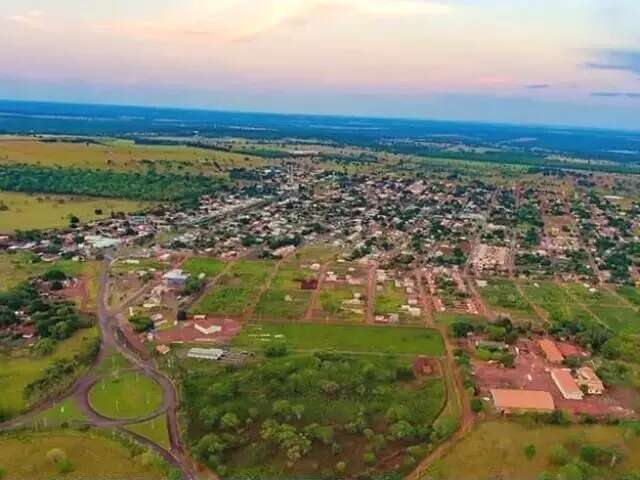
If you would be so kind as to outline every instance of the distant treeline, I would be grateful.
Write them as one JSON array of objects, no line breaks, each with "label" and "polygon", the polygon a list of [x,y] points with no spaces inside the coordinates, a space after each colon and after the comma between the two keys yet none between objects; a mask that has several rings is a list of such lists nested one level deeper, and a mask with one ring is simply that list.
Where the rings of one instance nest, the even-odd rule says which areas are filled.
[{"label": "distant treeline", "polygon": [[67,194],[122,198],[145,201],[174,201],[194,198],[220,190],[224,185],[221,181],[201,175],[181,175],[157,173],[152,171],[144,173],[131,173],[71,168],[48,168],[29,165],[0,165],[0,190],[22,192]]},{"label": "distant treeline", "polygon": [[626,164],[622,163],[605,163],[597,161],[591,161],[569,160],[565,161],[546,158],[526,153],[508,152],[477,153],[467,152],[454,152],[432,151],[417,150],[413,152],[404,152],[427,158],[445,159],[491,163],[506,165],[515,165],[529,167],[535,171],[549,169],[566,169],[587,171],[594,172],[617,173],[629,173],[636,174],[640,173],[640,166],[630,163]]}]

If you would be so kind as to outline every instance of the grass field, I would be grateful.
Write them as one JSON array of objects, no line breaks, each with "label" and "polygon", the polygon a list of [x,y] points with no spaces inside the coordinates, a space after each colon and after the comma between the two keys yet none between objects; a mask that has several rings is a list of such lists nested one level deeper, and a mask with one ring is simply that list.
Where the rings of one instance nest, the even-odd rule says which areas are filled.
[{"label": "grass field", "polygon": [[92,144],[69,142],[44,143],[32,138],[22,137],[0,137],[0,164],[20,163],[50,167],[54,166],[93,169],[106,169],[118,171],[142,171],[153,165],[157,171],[181,173],[203,173],[211,175],[222,175],[230,168],[241,166],[252,167],[266,165],[267,161],[255,156],[229,152],[216,151],[184,146],[161,146],[137,145],[131,141],[116,139],[100,139],[100,144]]},{"label": "grass field", "polygon": [[536,284],[532,283],[525,284],[523,288],[529,300],[536,304],[548,313],[551,320],[560,321],[578,319],[588,322],[592,322],[596,321],[594,317],[574,300],[565,290],[555,283],[551,282],[540,282]]},{"label": "grass field", "polygon": [[182,265],[182,269],[186,272],[196,277],[201,274],[205,274],[206,278],[214,278],[222,272],[226,265],[226,263],[218,259],[209,257],[191,257]]},{"label": "grass field", "polygon": [[[16,230],[47,229],[68,226],[70,215],[75,215],[84,223],[95,219],[108,217],[113,212],[133,212],[144,209],[151,204],[127,200],[44,194],[31,194],[15,192],[0,192],[0,205],[4,205],[9,209],[0,211],[0,233],[11,233]],[[103,213],[97,214],[95,209],[101,209]]]},{"label": "grass field", "polygon": [[159,415],[159,416],[145,422],[128,425],[126,429],[142,436],[154,442],[167,450],[171,448],[170,443],[166,415],[164,414]]},{"label": "grass field", "polygon": [[636,306],[640,306],[640,288],[635,287],[631,286],[621,286],[617,289],[617,293],[623,297],[628,301]]},{"label": "grass field", "polygon": [[14,350],[9,354],[0,355],[0,363],[2,367],[0,371],[0,390],[2,394],[0,398],[0,409],[12,416],[24,411],[27,406],[23,393],[25,386],[39,378],[45,368],[51,365],[57,360],[70,359],[75,355],[84,351],[97,335],[96,328],[77,330],[72,337],[58,344],[55,351],[51,355],[43,357],[34,356],[27,348]]},{"label": "grass field", "polygon": [[255,349],[263,347],[271,342],[285,342],[294,350],[332,350],[362,353],[381,354],[416,354],[436,356],[441,356],[445,352],[442,339],[437,331],[423,328],[358,326],[339,325],[301,324],[262,324],[260,325],[248,325],[234,340],[234,345],[238,347]]},{"label": "grass field", "polygon": [[75,262],[71,260],[63,260],[53,263],[48,263],[42,262],[33,254],[26,252],[18,253],[4,253],[0,254],[0,291],[13,287],[33,277],[41,275],[51,269],[56,268],[62,270],[67,274],[73,276],[78,276],[88,264],[81,262]]},{"label": "grass field", "polygon": [[[33,434],[17,434],[0,436],[0,465],[6,473],[6,478],[20,480],[47,480],[55,478],[75,479],[102,478],[131,478],[160,479],[166,477],[166,470],[159,462],[148,465],[141,459],[131,456],[129,450],[119,443],[102,435],[67,430]],[[63,475],[56,464],[47,458],[47,453],[53,449],[61,449],[67,457],[72,467],[72,472]]]},{"label": "grass field", "polygon": [[280,265],[271,283],[270,287],[261,297],[255,309],[254,315],[256,319],[283,320],[293,321],[303,317],[311,298],[311,291],[301,289],[301,280],[312,279],[316,276],[311,270],[303,269],[294,258]]},{"label": "grass field", "polygon": [[359,305],[349,305],[344,302],[354,301],[354,294],[360,294],[362,299],[364,295],[363,287],[359,286],[341,285],[335,285],[331,286],[327,285],[322,290],[319,295],[319,303],[320,311],[313,314],[320,320],[324,319],[332,321],[337,321],[355,323],[364,323],[365,317],[366,305],[364,301]]},{"label": "grass field", "polygon": [[70,397],[55,405],[49,409],[39,414],[33,418],[33,425],[37,428],[46,428],[59,427],[64,423],[71,424],[74,422],[82,422],[87,419],[78,407],[74,398]]},{"label": "grass field", "polygon": [[239,316],[249,307],[257,302],[261,289],[274,269],[274,263],[266,261],[239,260],[219,279],[218,283],[212,291],[205,294],[199,303],[193,306],[192,311],[195,313],[218,314],[222,315]]},{"label": "grass field", "polygon": [[524,299],[513,282],[508,280],[489,280],[487,286],[479,289],[481,295],[490,308],[498,313],[506,313],[515,318],[530,318],[535,316],[534,311],[530,304]]},{"label": "grass field", "polygon": [[406,296],[404,290],[401,288],[396,287],[393,281],[388,281],[384,283],[382,291],[378,291],[376,295],[375,306],[375,314],[380,315],[387,315],[397,313],[399,313],[402,305],[406,304]]},{"label": "grass field", "polygon": [[145,416],[154,412],[161,405],[163,396],[161,388],[156,382],[137,372],[129,371],[106,377],[98,381],[91,389],[89,393],[89,401],[92,408],[100,414],[110,418],[135,418]]},{"label": "grass field", "polygon": [[[592,478],[617,478],[620,473],[638,469],[640,465],[640,458],[633,453],[640,450],[640,437],[634,434],[626,434],[622,428],[615,426],[532,426],[506,421],[490,421],[479,425],[453,448],[441,459],[432,464],[422,480],[473,480],[495,478],[526,480],[536,480],[543,471],[556,473],[561,469],[549,463],[549,454],[554,445],[564,444],[572,457],[576,456],[578,448],[574,444],[587,442],[602,447],[616,447],[625,453],[623,462],[613,470],[602,466],[602,473]],[[532,459],[526,459],[523,449],[527,445],[535,445],[536,454]]]}]

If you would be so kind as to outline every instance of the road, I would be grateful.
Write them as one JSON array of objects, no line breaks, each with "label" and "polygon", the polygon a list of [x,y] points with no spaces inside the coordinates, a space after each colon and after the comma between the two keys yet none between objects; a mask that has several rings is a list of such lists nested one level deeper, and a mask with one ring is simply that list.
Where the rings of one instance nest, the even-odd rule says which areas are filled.
[{"label": "road", "polygon": [[[43,402],[26,414],[0,424],[0,431],[7,431],[20,428],[30,424],[36,416],[66,398],[74,397],[77,401],[78,406],[88,419],[88,424],[96,427],[116,428],[152,449],[172,465],[181,470],[184,480],[195,480],[196,476],[181,441],[177,417],[178,405],[178,398],[175,386],[167,376],[155,367],[151,361],[141,358],[123,341],[118,340],[116,318],[107,308],[109,270],[111,259],[107,257],[104,261],[99,280],[97,307],[98,324],[101,336],[100,350],[94,364],[75,381],[71,388],[62,396]],[[133,369],[157,382],[163,393],[163,402],[157,410],[143,417],[128,419],[114,419],[105,417],[93,410],[88,401],[88,394],[93,384],[100,379],[96,372],[97,368],[114,349],[123,355],[131,364]],[[154,418],[166,413],[170,445],[169,451],[148,439],[124,430],[124,426]]]}]

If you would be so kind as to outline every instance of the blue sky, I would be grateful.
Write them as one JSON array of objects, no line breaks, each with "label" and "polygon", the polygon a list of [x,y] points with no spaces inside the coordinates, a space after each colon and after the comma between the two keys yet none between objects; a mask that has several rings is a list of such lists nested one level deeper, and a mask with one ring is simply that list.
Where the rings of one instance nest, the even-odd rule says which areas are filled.
[{"label": "blue sky", "polygon": [[159,105],[286,112],[349,114],[574,125],[640,129],[640,2],[633,0],[474,0],[102,0],[96,3],[78,0],[4,0],[0,6],[0,94],[1,98]]}]

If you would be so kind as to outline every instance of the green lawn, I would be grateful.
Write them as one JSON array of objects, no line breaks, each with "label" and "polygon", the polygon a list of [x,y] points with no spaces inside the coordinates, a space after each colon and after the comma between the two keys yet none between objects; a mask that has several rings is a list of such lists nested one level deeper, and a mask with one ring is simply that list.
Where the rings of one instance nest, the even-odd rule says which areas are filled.
[{"label": "green lawn", "polygon": [[142,436],[154,442],[167,450],[171,448],[170,444],[167,421],[165,413],[145,422],[128,425],[126,429]]},{"label": "green lawn", "polygon": [[80,352],[84,352],[97,336],[97,332],[95,328],[77,330],[72,337],[58,344],[55,351],[51,355],[43,357],[34,356],[28,348],[15,350],[8,354],[0,355],[0,363],[2,367],[0,371],[0,390],[2,394],[0,398],[0,411],[12,416],[24,411],[28,406],[25,400],[23,391],[26,386],[40,377],[44,369],[58,360],[69,359]]},{"label": "green lawn", "polygon": [[[144,478],[149,480],[166,478],[167,466],[157,457],[149,464],[140,457],[133,457],[128,449],[116,441],[94,433],[82,433],[69,430],[33,434],[23,433],[0,436],[0,465],[4,471],[7,479],[26,480],[47,480],[55,478],[75,479],[104,478]],[[53,449],[61,449],[68,459],[72,467],[71,473],[61,475],[58,465],[47,458],[47,453]]]},{"label": "green lawn", "polygon": [[[0,192],[0,203],[9,208],[0,212],[0,233],[10,233],[16,230],[45,229],[68,226],[70,215],[75,215],[84,223],[95,219],[108,217],[112,212],[134,212],[147,208],[150,204],[148,203],[116,199],[46,194],[32,194],[13,192]],[[98,208],[103,213],[95,213]]]},{"label": "green lawn", "polygon": [[209,257],[191,257],[184,263],[182,267],[184,271],[189,273],[194,276],[198,276],[203,273],[204,273],[207,278],[213,278],[220,274],[226,265],[226,263],[218,259]]},{"label": "green lawn", "polygon": [[320,350],[333,349],[339,351],[349,351],[362,353],[383,354],[417,354],[439,356],[444,354],[443,342],[438,332],[432,329],[405,327],[393,327],[305,324],[262,324],[258,325],[248,325],[234,340],[234,345],[241,348],[261,348],[271,342],[282,341],[287,343],[294,350]]},{"label": "green lawn", "polygon": [[89,392],[89,401],[92,408],[100,414],[110,418],[135,418],[148,415],[157,410],[162,403],[163,395],[160,386],[154,381],[138,372],[129,371],[105,377],[97,382]]},{"label": "green lawn", "polygon": [[[589,443],[603,447],[616,447],[624,453],[622,462],[617,468],[612,469],[602,466],[598,475],[592,478],[618,478],[622,473],[640,468],[640,457],[636,454],[640,449],[640,436],[626,434],[622,428],[615,426],[533,426],[507,421],[490,421],[479,425],[442,458],[433,463],[422,478],[424,480],[473,480],[495,478],[526,480],[536,480],[543,471],[556,473],[561,469],[549,463],[549,453],[555,445],[564,444],[572,458],[577,455],[580,443]],[[523,449],[527,445],[535,445],[536,455],[531,459],[526,459]]]}]

